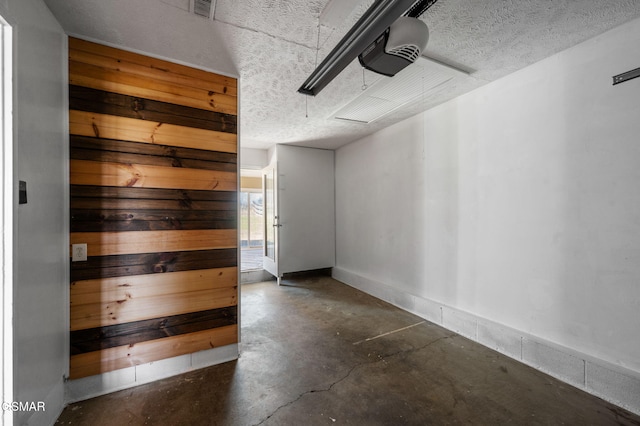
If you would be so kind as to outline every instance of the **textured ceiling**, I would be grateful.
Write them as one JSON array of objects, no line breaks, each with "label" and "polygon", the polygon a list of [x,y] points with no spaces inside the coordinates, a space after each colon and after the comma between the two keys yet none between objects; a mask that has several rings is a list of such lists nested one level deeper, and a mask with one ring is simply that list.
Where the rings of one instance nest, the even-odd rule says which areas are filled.
[{"label": "textured ceiling", "polygon": [[[240,78],[240,137],[242,147],[267,148],[279,142],[333,149],[499,78],[640,16],[640,0],[439,0],[422,18],[430,28],[430,40],[425,55],[470,71],[468,76],[456,79],[432,92],[425,93],[420,102],[399,110],[371,124],[350,123],[329,118],[332,113],[359,94],[363,85],[363,71],[356,60],[314,99],[297,94],[298,87],[373,1],[348,1],[356,7],[336,28],[319,24],[319,17],[328,0],[213,0],[215,11],[213,20],[189,14],[189,0],[44,0],[68,34],[145,52]],[[380,77],[367,71],[364,78],[368,85]]]}]

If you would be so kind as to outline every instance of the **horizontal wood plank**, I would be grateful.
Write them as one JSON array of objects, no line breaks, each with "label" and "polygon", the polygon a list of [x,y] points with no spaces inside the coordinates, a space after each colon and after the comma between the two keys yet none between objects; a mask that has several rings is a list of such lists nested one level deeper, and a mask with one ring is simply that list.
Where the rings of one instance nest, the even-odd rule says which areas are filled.
[{"label": "horizontal wood plank", "polygon": [[70,365],[70,378],[75,379],[98,374],[123,368],[130,367],[163,359],[238,343],[238,329],[236,325],[212,329],[154,340],[97,351],[71,356]]},{"label": "horizontal wood plank", "polygon": [[[217,210],[195,210],[144,209],[126,208],[125,203],[122,204],[123,209],[109,209],[109,206],[102,209],[93,209],[90,207],[83,209],[71,208],[71,216],[72,222],[99,222],[104,225],[105,222],[114,221],[178,221],[182,222],[214,220],[236,221],[236,211],[231,209]],[[158,200],[158,204],[167,203],[172,203],[174,201]],[[89,206],[94,205],[88,200],[84,200]],[[117,199],[108,204],[113,204],[118,205]],[[132,203],[136,203],[132,200],[123,200]],[[77,204],[82,205],[79,201]]]},{"label": "horizontal wood plank", "polygon": [[70,232],[120,232],[166,230],[237,229],[237,220],[233,211],[199,211],[195,212],[155,210],[71,210]]},{"label": "horizontal wood plank", "polygon": [[223,308],[139,321],[128,323],[89,329],[72,331],[70,337],[71,355],[101,350],[124,345],[132,345],[138,343],[162,338],[211,329],[237,324],[237,306]]},{"label": "horizontal wood plank", "polygon": [[69,89],[69,105],[70,109],[139,119],[183,126],[237,134],[237,118],[236,114],[230,114],[196,108],[111,92],[81,86],[71,85]]},{"label": "horizontal wood plank", "polygon": [[[173,252],[189,250],[205,250],[231,248],[237,248],[237,230],[186,230],[154,231],[110,232],[75,232],[70,234],[70,244],[86,243],[88,247],[88,256],[106,256],[111,255],[168,252]],[[71,245],[69,252],[71,257]]]},{"label": "horizontal wood plank", "polygon": [[[70,193],[72,200],[80,201],[83,198],[100,198],[104,199],[115,198],[119,199],[152,200],[174,200],[182,206],[194,210],[199,208],[192,207],[197,202],[203,201],[220,202],[230,202],[235,205],[237,198],[237,193],[233,191],[186,190],[180,189],[165,189],[145,188],[123,187],[112,187],[77,185],[70,185]],[[200,209],[208,210],[212,207],[204,207],[204,203]]]},{"label": "horizontal wood plank", "polygon": [[[208,73],[201,73],[203,79],[193,77],[189,75],[181,74],[167,70],[158,70],[158,68],[151,66],[148,62],[143,60],[138,62],[147,62],[147,64],[136,63],[125,59],[106,56],[98,53],[74,49],[69,49],[69,58],[71,62],[94,65],[101,68],[124,73],[130,75],[146,80],[160,81],[177,86],[194,89],[199,89],[230,96],[237,97],[237,80],[217,74],[207,75]],[[193,70],[189,74],[194,74]]]},{"label": "horizontal wood plank", "polygon": [[128,141],[216,151],[232,153],[237,153],[237,135],[234,134],[167,124],[124,117],[120,117],[74,110],[69,110],[69,116],[70,134],[75,135]]},{"label": "horizontal wood plank", "polygon": [[[71,37],[69,39],[69,52],[81,52],[113,59],[118,63],[123,64],[139,65],[145,69],[144,76],[154,79],[162,80],[166,78],[183,77],[187,77],[192,81],[196,82],[196,87],[201,87],[199,82],[219,84],[223,87],[229,87],[228,94],[234,94],[229,90],[237,88],[237,81],[234,77],[229,77],[203,70],[147,56]],[[95,60],[83,60],[89,63],[95,62]]]},{"label": "horizontal wood plank", "polygon": [[179,201],[160,199],[156,200],[150,199],[143,199],[139,200],[133,199],[78,198],[71,198],[71,211],[83,209],[92,209],[116,210],[120,209],[129,210],[163,210],[169,213],[180,210],[193,212],[220,211],[224,211],[228,212],[227,214],[234,215],[237,208],[237,203],[233,201],[195,201],[188,203],[183,203]]},{"label": "horizontal wood plank", "polygon": [[234,249],[223,249],[175,252],[115,255],[107,256],[91,256],[84,262],[71,262],[71,281],[89,280],[93,279],[148,274],[158,274],[199,269],[211,269],[237,266],[238,250]]},{"label": "horizontal wood plank", "polygon": [[173,294],[165,294],[136,298],[127,298],[119,300],[105,300],[98,303],[89,304],[71,305],[70,312],[70,330],[78,330],[105,326],[180,314],[237,305],[237,287],[234,286]]},{"label": "horizontal wood plank", "polygon": [[235,229],[237,226],[237,220],[203,220],[199,221],[191,220],[179,220],[172,218],[165,220],[151,220],[143,219],[121,220],[106,220],[98,224],[89,221],[81,222],[73,222],[71,226],[71,232],[125,232],[148,231],[177,230],[200,230],[223,229]]},{"label": "horizontal wood plank", "polygon": [[[75,151],[90,150],[106,153],[110,152],[127,154],[146,155],[153,157],[165,157],[173,160],[178,164],[170,164],[174,167],[185,167],[180,164],[186,160],[196,160],[204,162],[219,163],[223,163],[233,165],[237,164],[237,153],[227,153],[209,150],[185,148],[179,147],[109,139],[72,135],[70,138],[70,147],[72,159],[75,155]],[[142,162],[141,164],[150,164]]]},{"label": "horizontal wood plank", "polygon": [[237,165],[230,163],[224,163],[187,159],[181,159],[178,157],[160,156],[156,156],[145,154],[132,154],[113,151],[103,151],[88,149],[72,149],[70,156],[71,160],[81,160],[107,162],[126,164],[147,165],[151,165],[160,167],[181,168],[221,171],[233,173],[237,173]]},{"label": "horizontal wood plank", "polygon": [[76,185],[113,186],[158,188],[231,191],[237,189],[237,174],[233,172],[156,166],[81,160],[70,160],[70,183]]},{"label": "horizontal wood plank", "polygon": [[237,115],[237,97],[205,89],[193,88],[157,80],[152,80],[142,77],[93,65],[69,61],[69,80],[70,84],[111,92],[185,106],[228,114]]},{"label": "horizontal wood plank", "polygon": [[153,274],[123,277],[98,279],[72,282],[70,288],[70,299],[72,307],[85,304],[104,303],[124,303],[130,300],[134,301],[141,298],[169,294],[176,294],[228,287],[233,287],[237,285],[237,267],[231,267],[207,270],[197,270],[159,274]]}]

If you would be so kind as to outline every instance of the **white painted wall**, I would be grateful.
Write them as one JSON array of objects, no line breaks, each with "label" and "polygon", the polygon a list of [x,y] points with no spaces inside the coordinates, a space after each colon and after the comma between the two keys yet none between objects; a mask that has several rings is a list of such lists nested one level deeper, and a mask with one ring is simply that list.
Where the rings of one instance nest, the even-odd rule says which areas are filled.
[{"label": "white painted wall", "polygon": [[[501,336],[513,335],[513,342],[498,344],[499,337],[490,341],[509,352],[508,345],[525,361],[563,376],[572,374],[554,360],[546,368],[538,350],[527,360],[527,339],[577,359],[575,381],[593,390],[640,413],[640,350],[640,78],[612,87],[612,76],[640,66],[640,20],[634,21],[408,120],[339,149],[336,155],[337,278],[408,308],[481,340],[480,329],[487,324],[506,330]],[[630,378],[625,388],[597,390],[586,376],[587,363],[594,361]]]},{"label": "white painted wall", "polygon": [[[82,0],[78,1],[51,2],[51,7],[69,35],[92,39],[101,44],[106,44],[179,63],[229,76],[238,77],[238,70],[219,29],[217,22],[185,12],[176,13],[176,6],[167,1],[149,0],[112,0],[108,1],[96,0]],[[172,28],[174,31],[159,31],[158,28]],[[188,0],[180,2],[188,9]],[[179,32],[178,28],[189,28]]]},{"label": "white painted wall", "polygon": [[0,12],[14,29],[14,163],[16,192],[18,179],[27,182],[28,204],[14,207],[14,318],[14,400],[25,402],[46,402],[46,411],[15,413],[15,424],[52,424],[62,409],[64,401],[63,376],[66,372],[68,360],[68,198],[68,180],[67,83],[66,36],[42,0],[4,0],[0,5]]},{"label": "white painted wall", "polygon": [[268,159],[267,150],[263,149],[245,148],[240,148],[240,162],[241,160],[240,169],[260,170],[264,168],[269,164]]}]

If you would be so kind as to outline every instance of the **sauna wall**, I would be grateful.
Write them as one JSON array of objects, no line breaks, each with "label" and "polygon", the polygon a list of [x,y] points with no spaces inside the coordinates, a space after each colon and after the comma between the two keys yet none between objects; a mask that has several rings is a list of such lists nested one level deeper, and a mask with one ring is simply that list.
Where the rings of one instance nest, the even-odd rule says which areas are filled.
[{"label": "sauna wall", "polygon": [[87,261],[71,261],[70,304],[70,378],[74,379],[236,343],[238,339],[237,200],[237,83],[235,79],[70,37],[69,44],[70,216],[70,244],[87,244]]}]

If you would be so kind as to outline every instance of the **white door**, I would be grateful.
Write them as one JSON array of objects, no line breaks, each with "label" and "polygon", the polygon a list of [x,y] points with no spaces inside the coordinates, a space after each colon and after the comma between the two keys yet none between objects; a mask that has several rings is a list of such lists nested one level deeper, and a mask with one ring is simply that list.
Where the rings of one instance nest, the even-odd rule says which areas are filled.
[{"label": "white door", "polygon": [[263,263],[265,270],[276,277],[279,285],[283,274],[329,268],[335,266],[335,208],[334,185],[334,151],[277,144],[271,165],[263,170],[263,195],[265,226],[265,241]]},{"label": "white door", "polygon": [[279,257],[278,270],[281,276],[288,273],[323,269],[335,266],[335,208],[334,185],[334,151],[286,145],[278,145],[276,149],[277,165],[277,180],[278,222],[278,253]]},{"label": "white door", "polygon": [[278,263],[278,250],[279,248],[278,237],[280,225],[278,221],[277,186],[277,167],[275,162],[263,170],[263,189],[264,233],[264,245],[263,266],[266,271],[278,278],[278,284],[280,277]]}]

